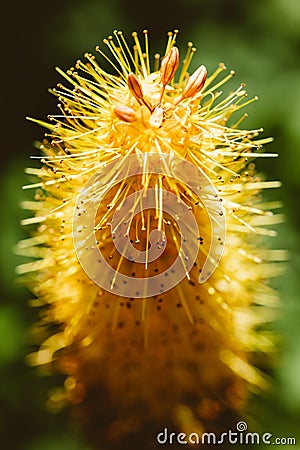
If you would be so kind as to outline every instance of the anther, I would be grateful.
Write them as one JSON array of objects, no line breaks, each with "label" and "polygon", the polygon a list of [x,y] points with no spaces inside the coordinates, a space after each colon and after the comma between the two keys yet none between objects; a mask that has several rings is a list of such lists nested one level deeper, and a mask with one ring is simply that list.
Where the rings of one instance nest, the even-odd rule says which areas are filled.
[{"label": "anther", "polygon": [[154,56],[154,72],[157,72],[159,67],[159,63],[160,55],[161,54],[157,53]]}]

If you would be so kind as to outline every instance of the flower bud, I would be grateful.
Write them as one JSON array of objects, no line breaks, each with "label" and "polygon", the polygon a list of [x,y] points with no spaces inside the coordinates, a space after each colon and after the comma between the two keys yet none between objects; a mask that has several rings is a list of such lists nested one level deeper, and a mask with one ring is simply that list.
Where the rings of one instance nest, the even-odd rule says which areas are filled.
[{"label": "flower bud", "polygon": [[186,85],[183,90],[181,98],[186,98],[193,97],[199,92],[200,92],[204,85],[206,80],[207,75],[207,71],[205,65],[201,65],[190,77],[188,80]]},{"label": "flower bud", "polygon": [[116,116],[121,120],[125,121],[126,122],[132,122],[136,120],[137,118],[135,111],[131,108],[126,106],[117,106],[114,111]]},{"label": "flower bud", "polygon": [[133,96],[136,98],[139,103],[143,102],[144,101],[143,96],[142,87],[141,83],[134,73],[130,73],[128,76],[128,87]]},{"label": "flower bud", "polygon": [[172,47],[164,58],[162,59],[160,71],[161,71],[161,80],[164,86],[165,85],[166,85],[170,83],[170,82],[173,78],[177,70],[179,63],[179,51],[177,47]]}]

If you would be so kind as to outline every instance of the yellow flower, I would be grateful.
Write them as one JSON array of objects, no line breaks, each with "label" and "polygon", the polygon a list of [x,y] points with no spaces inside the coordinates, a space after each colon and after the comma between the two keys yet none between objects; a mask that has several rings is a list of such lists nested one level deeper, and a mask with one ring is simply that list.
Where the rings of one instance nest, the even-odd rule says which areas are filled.
[{"label": "yellow flower", "polygon": [[[272,339],[256,329],[269,318],[265,306],[276,304],[276,295],[267,284],[268,279],[279,272],[279,268],[268,260],[282,259],[282,253],[265,250],[261,237],[275,235],[268,227],[281,219],[268,210],[279,207],[277,203],[264,203],[259,192],[264,188],[278,187],[279,183],[265,181],[256,173],[253,158],[272,155],[261,151],[262,146],[272,139],[258,139],[259,131],[238,128],[246,114],[232,120],[231,116],[255,99],[247,100],[243,83],[227,97],[219,89],[234,75],[233,71],[220,78],[226,67],[222,63],[210,77],[203,65],[192,73],[188,72],[195,50],[190,42],[185,56],[181,59],[175,43],[177,32],[169,33],[164,58],[156,53],[152,69],[148,47],[148,33],[144,31],[144,50],[136,32],[132,51],[120,31],[104,41],[114,57],[113,62],[97,47],[97,51],[112,63],[115,74],[106,73],[91,54],[86,54],[87,63],[80,61],[66,73],[58,70],[72,88],[59,85],[52,91],[58,98],[61,114],[49,117],[49,123],[36,121],[48,129],[49,133],[39,147],[43,155],[41,169],[27,169],[28,173],[38,177],[37,182],[24,188],[36,188],[35,200],[24,204],[25,208],[35,211],[34,217],[23,220],[24,224],[38,224],[31,237],[19,243],[19,251],[39,259],[20,266],[18,270],[37,298],[38,305],[45,305],[39,325],[48,336],[30,359],[32,364],[51,364],[54,370],[66,374],[65,388],[52,392],[49,407],[60,408],[65,401],[73,403],[97,448],[152,445],[157,432],[166,425],[187,433],[213,429],[224,431],[225,425],[242,416],[249,390],[266,388],[269,380],[254,365],[254,354],[267,352],[273,348]],[[188,230],[192,225],[188,213],[195,219],[199,232],[188,231],[193,243],[197,242],[197,254],[189,271],[186,267],[190,245],[184,248],[181,230],[171,212],[165,210],[166,192],[182,206],[182,224]],[[178,257],[186,276],[178,283],[160,285],[155,295],[138,292],[134,295],[126,294],[143,280],[146,290],[153,276],[172,276],[168,269]],[[116,275],[108,282],[102,266],[93,259],[87,274],[82,260],[91,250],[87,243],[92,233],[96,243],[94,250],[100,253]],[[119,216],[118,226],[126,225],[124,235],[134,254],[144,254],[141,262],[116,249],[112,226]],[[165,173],[146,170],[132,174],[128,156],[148,164],[150,160],[165,161]],[[80,241],[80,224],[89,214],[94,195],[102,191],[102,202],[96,206],[92,229]],[[192,164],[203,183],[203,189],[198,196],[191,186]],[[150,259],[155,246],[149,235],[155,230],[160,232],[159,258]],[[183,160],[188,164],[176,180],[170,162]],[[214,234],[214,226],[221,230],[226,218],[226,242]],[[199,283],[199,276],[207,261],[211,268],[204,282]],[[154,203],[147,208],[143,197],[151,190]],[[135,207],[129,208],[125,202],[132,193]],[[225,251],[217,259],[217,244]],[[121,279],[126,284],[129,278],[129,286],[120,290]],[[81,197],[91,202],[79,205]],[[54,323],[58,331],[52,332]]]}]

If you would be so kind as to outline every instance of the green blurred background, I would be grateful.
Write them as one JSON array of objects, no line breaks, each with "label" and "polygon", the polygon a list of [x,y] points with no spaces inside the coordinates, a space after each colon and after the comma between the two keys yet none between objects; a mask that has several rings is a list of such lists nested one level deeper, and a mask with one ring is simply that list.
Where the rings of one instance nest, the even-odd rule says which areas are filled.
[{"label": "green blurred background", "polygon": [[287,248],[291,254],[285,275],[272,283],[281,292],[282,302],[279,318],[275,325],[281,338],[280,351],[274,370],[274,390],[262,399],[253,400],[251,407],[261,430],[273,432],[276,436],[297,436],[299,444],[295,448],[300,448],[299,422],[300,416],[300,311],[299,287],[300,269],[299,213],[300,177],[300,0],[184,0],[153,0],[143,3],[137,0],[85,0],[52,0],[51,3],[29,0],[25,2],[6,4],[3,13],[1,107],[2,114],[1,151],[1,242],[0,365],[0,450],[86,450],[86,446],[72,425],[67,412],[52,414],[45,411],[45,403],[49,389],[62,381],[57,378],[44,375],[26,365],[25,357],[33,346],[29,330],[38,313],[27,305],[31,295],[15,283],[14,267],[23,260],[12,253],[13,245],[26,234],[18,223],[27,213],[20,211],[19,202],[26,197],[20,186],[27,182],[23,169],[32,163],[28,157],[38,153],[32,146],[34,139],[41,139],[43,130],[25,120],[25,115],[45,119],[48,113],[55,113],[57,103],[46,90],[61,80],[53,68],[57,65],[66,70],[86,51],[90,51],[115,29],[122,29],[130,40],[130,32],[149,28],[152,54],[163,49],[167,30],[180,28],[179,46],[183,48],[191,39],[197,48],[194,64],[205,63],[211,72],[221,61],[238,72],[233,83],[246,82],[249,95],[258,95],[261,100],[248,107],[249,117],[245,123],[248,128],[265,127],[264,136],[272,135],[276,141],[266,149],[281,154],[278,159],[259,160],[259,168],[265,172],[268,179],[280,179],[283,183],[283,189],[265,193],[267,199],[281,199],[284,203],[285,223],[276,228],[280,235],[272,241],[273,248]]}]

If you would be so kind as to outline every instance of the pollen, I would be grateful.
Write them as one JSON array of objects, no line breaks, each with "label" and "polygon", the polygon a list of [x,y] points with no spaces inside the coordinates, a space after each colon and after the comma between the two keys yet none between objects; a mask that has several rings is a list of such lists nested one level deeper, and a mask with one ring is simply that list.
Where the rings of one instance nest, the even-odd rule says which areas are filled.
[{"label": "pollen", "polygon": [[[178,30],[168,33],[164,55],[149,54],[148,31],[144,30],[142,39],[134,32],[132,46],[120,31],[115,31],[95,51],[111,64],[111,73],[104,70],[94,55],[88,53],[67,72],[57,69],[64,81],[51,90],[58,100],[59,114],[49,116],[48,122],[30,119],[46,128],[45,138],[39,143],[41,166],[25,170],[34,181],[23,188],[34,190],[34,199],[23,204],[33,215],[22,222],[30,228],[29,237],[18,244],[17,252],[29,257],[30,261],[18,267],[17,271],[36,297],[41,313],[37,329],[47,336],[36,353],[29,355],[28,361],[34,365],[47,365],[52,371],[66,375],[65,383],[50,395],[48,406],[55,410],[71,404],[95,449],[150,446],[158,430],[169,425],[180,432],[213,429],[224,431],[234,420],[246,416],[249,392],[267,390],[270,380],[256,365],[257,355],[264,359],[274,348],[272,334],[263,331],[263,323],[269,319],[270,308],[278,303],[277,294],[268,286],[268,280],[281,272],[284,252],[267,249],[266,240],[276,234],[272,227],[284,218],[275,211],[281,203],[263,201],[262,190],[281,186],[277,181],[268,181],[255,169],[254,158],[278,156],[261,149],[273,139],[260,137],[261,129],[249,130],[241,126],[247,114],[239,112],[257,98],[248,99],[244,83],[225,96],[222,86],[235,75],[221,63],[211,75],[202,63],[190,74],[190,65],[196,51],[192,43],[188,43],[186,53],[181,55],[176,44]],[[101,253],[90,266],[90,274],[83,269],[82,258]],[[199,282],[207,260],[213,268],[204,283]],[[150,280],[157,279],[155,296],[146,294]],[[127,161],[141,161],[141,167],[133,173],[134,164]],[[132,296],[117,294],[128,291],[134,288]],[[91,232],[85,232],[87,223],[92,223]],[[178,284],[179,270],[184,274]],[[153,161],[160,161],[160,171]],[[95,203],[101,192],[101,203]],[[117,243],[117,230],[122,239]],[[176,170],[175,161],[182,161]]]}]

